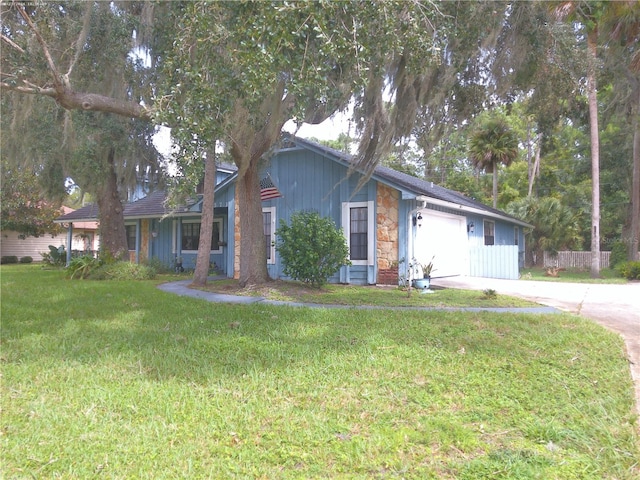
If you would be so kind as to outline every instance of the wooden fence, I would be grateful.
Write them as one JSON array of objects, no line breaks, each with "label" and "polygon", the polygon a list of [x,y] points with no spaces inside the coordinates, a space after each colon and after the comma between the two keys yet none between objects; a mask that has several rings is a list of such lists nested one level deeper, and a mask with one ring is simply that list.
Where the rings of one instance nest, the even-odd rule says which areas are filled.
[{"label": "wooden fence", "polygon": [[[587,251],[559,251],[557,257],[552,256],[549,252],[544,252],[543,264],[545,267],[552,266],[563,268],[582,270],[590,270],[591,266],[591,252]],[[600,268],[609,268],[610,251],[600,251]]]}]

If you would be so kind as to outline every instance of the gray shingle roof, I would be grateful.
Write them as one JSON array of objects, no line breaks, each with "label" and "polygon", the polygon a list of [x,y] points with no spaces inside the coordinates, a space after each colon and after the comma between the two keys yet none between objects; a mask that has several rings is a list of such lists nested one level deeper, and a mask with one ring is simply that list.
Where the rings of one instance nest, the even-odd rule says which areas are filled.
[{"label": "gray shingle roof", "polygon": [[[396,170],[382,166],[376,166],[372,175],[382,180],[415,193],[417,195],[423,195],[432,198],[484,211],[491,214],[510,219],[518,223],[523,224],[524,222],[500,210],[493,208],[460,193]],[[347,164],[353,165],[355,160],[353,156],[309,140],[296,137],[290,140],[300,145],[310,147],[315,150],[340,159]]]},{"label": "gray shingle roof", "polygon": [[[135,202],[129,203],[124,205],[124,218],[159,217],[171,212],[165,207],[166,193],[163,191],[156,191]],[[98,206],[95,204],[91,204],[57,218],[55,222],[71,222],[96,220],[98,217]]]},{"label": "gray shingle roof", "polygon": [[[510,219],[519,224],[528,225],[523,222],[507,214],[457,192],[393,169],[378,165],[373,172],[373,176],[383,181],[419,195],[423,195],[435,199],[480,210],[492,215]],[[172,212],[164,206],[167,197],[165,191],[156,191],[141,199],[124,205],[124,218],[160,217]],[[313,141],[291,136],[286,136],[281,148],[287,148],[293,143],[316,151],[337,159],[348,165],[354,165],[354,156],[339,151]],[[86,221],[98,219],[98,210],[97,205],[88,205],[58,218],[55,222]],[[234,165],[227,164],[223,167],[232,170],[237,170]]]}]

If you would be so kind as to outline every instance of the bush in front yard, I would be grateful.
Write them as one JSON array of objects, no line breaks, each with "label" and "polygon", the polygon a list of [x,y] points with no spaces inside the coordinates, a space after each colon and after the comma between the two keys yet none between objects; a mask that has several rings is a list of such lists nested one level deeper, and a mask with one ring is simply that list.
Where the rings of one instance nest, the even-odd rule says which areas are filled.
[{"label": "bush in front yard", "polygon": [[611,269],[615,269],[618,265],[627,261],[627,245],[621,241],[617,241],[613,244],[610,255],[609,266]]},{"label": "bush in front yard", "polygon": [[629,280],[640,280],[640,261],[631,261],[627,262],[618,264],[617,269],[621,276]]},{"label": "bush in front yard", "polygon": [[56,266],[64,266],[66,262],[66,251],[64,246],[56,247],[52,245],[48,245],[49,252],[45,252],[41,253],[43,263],[47,265]]},{"label": "bush in front yard", "polygon": [[78,257],[72,259],[67,269],[68,276],[72,279],[77,278],[83,279],[88,278],[90,274],[102,264],[100,260],[90,255],[86,255]]},{"label": "bush in front yard", "polygon": [[96,269],[91,273],[89,278],[95,280],[149,280],[155,278],[156,274],[156,270],[152,266],[141,264],[137,264],[126,261],[117,261],[119,262],[108,263],[103,265]]},{"label": "bush in front yard", "polygon": [[13,264],[18,263],[18,257],[16,256],[2,256],[0,259],[0,263],[3,264]]},{"label": "bush in front yard", "polygon": [[30,256],[23,256],[25,257],[21,257],[19,262],[22,264],[28,264],[33,262],[33,258]]},{"label": "bush in front yard", "polygon": [[278,238],[276,248],[281,257],[284,266],[283,273],[295,280],[299,280],[317,286],[326,283],[329,277],[337,272],[341,266],[350,264],[348,257],[348,249],[342,229],[338,229],[330,218],[325,218],[314,212],[298,212],[292,215],[290,226],[281,220],[280,225],[275,233]]}]

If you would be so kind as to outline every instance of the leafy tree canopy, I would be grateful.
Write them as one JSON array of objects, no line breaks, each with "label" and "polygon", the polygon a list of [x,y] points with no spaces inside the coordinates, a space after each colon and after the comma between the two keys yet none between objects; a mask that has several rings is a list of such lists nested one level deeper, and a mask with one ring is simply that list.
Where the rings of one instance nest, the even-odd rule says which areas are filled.
[{"label": "leafy tree canopy", "polygon": [[60,203],[47,201],[43,197],[43,192],[38,180],[43,173],[28,169],[9,167],[3,159],[2,164],[2,186],[0,193],[1,210],[0,215],[0,230],[5,231],[13,231],[18,232],[20,238],[25,238],[30,236],[39,237],[48,234],[55,235],[62,231],[60,225],[53,223],[54,219],[60,216],[62,212]]}]

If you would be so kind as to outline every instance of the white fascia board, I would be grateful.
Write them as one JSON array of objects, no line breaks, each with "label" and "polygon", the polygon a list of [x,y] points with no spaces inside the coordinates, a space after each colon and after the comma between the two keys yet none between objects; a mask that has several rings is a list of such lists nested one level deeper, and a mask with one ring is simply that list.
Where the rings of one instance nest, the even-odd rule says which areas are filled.
[{"label": "white fascia board", "polygon": [[427,203],[429,204],[442,206],[453,210],[457,210],[469,213],[472,213],[487,217],[493,218],[517,224],[517,225],[528,228],[534,228],[534,226],[520,220],[502,215],[478,208],[461,205],[455,203],[427,197]]}]

